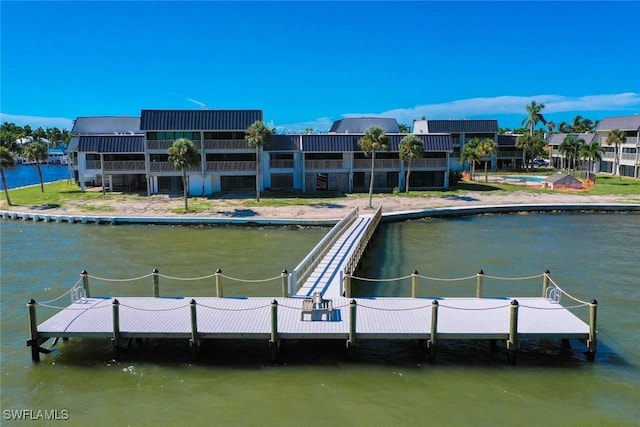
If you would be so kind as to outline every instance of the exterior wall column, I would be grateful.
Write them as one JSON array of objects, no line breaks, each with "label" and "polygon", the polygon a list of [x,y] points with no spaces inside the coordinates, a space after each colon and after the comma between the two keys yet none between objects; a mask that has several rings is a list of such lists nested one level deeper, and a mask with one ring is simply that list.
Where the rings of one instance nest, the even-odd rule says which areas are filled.
[{"label": "exterior wall column", "polygon": [[84,192],[85,190],[85,184],[86,162],[86,153],[82,152],[77,152],[78,170],[78,177],[81,191]]},{"label": "exterior wall column", "polygon": [[304,171],[302,158],[303,156],[301,152],[295,152],[293,155],[294,164],[293,179],[293,185],[294,189],[302,191],[304,190],[303,183],[302,185],[303,179],[303,175]]},{"label": "exterior wall column", "polygon": [[271,182],[270,159],[270,152],[263,152],[263,154],[261,157],[263,161],[260,169],[262,176],[261,182],[263,188],[271,188]]}]

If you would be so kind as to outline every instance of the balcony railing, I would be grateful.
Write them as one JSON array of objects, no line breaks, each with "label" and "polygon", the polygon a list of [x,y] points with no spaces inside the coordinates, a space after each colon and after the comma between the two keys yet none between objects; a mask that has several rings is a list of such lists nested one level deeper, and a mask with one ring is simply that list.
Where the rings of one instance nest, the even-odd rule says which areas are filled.
[{"label": "balcony railing", "polygon": [[420,159],[414,159],[411,165],[412,169],[421,168],[446,168],[447,164],[447,160],[444,158],[422,158]]},{"label": "balcony railing", "polygon": [[[375,164],[375,169],[392,169],[397,170],[400,166],[400,159],[376,159]],[[371,159],[354,159],[353,169],[371,169]]]},{"label": "balcony railing", "polygon": [[130,171],[145,172],[145,161],[104,161],[104,168],[105,172],[110,171]]},{"label": "balcony railing", "polygon": [[174,172],[179,170],[175,168],[175,167],[173,162],[167,162],[153,162],[149,163],[150,168],[150,172]]},{"label": "balcony railing", "polygon": [[222,149],[226,150],[231,149],[250,149],[245,140],[242,139],[238,140],[204,140],[204,150],[213,150]]},{"label": "balcony railing", "polygon": [[343,164],[343,160],[334,160],[305,160],[305,169],[310,171],[313,170],[344,169]]},{"label": "balcony railing", "polygon": [[272,160],[274,159],[270,160],[270,168],[275,169],[293,168],[294,166],[294,162],[292,159],[276,160]]},{"label": "balcony railing", "polygon": [[98,160],[87,160],[86,163],[86,169],[88,170],[101,169],[101,162]]},{"label": "balcony railing", "polygon": [[225,172],[234,171],[256,171],[256,161],[208,161],[206,163],[207,171]]},{"label": "balcony railing", "polygon": [[148,149],[153,150],[166,150],[170,147],[172,146],[173,142],[172,140],[149,140],[148,139],[147,144]]}]

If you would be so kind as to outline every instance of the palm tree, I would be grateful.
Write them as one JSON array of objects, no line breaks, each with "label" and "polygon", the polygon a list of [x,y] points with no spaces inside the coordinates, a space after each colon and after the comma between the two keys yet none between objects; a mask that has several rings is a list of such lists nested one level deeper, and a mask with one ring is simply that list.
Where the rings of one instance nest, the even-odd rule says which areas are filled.
[{"label": "palm tree", "polygon": [[[497,145],[495,141],[489,138],[481,139],[477,145],[476,150],[477,154],[480,159],[486,159],[491,157],[497,150]],[[484,164],[485,174],[485,182],[488,182],[488,166],[489,160],[485,160]]]},{"label": "palm tree", "polygon": [[44,192],[43,176],[41,166],[41,162],[46,162],[48,159],[48,150],[45,144],[38,140],[34,140],[26,145],[24,148],[24,156],[29,159],[34,160],[36,164],[40,180],[41,187],[41,191]]},{"label": "palm tree", "polygon": [[597,141],[593,141],[589,144],[584,144],[581,148],[580,157],[588,159],[588,167],[586,175],[587,181],[591,172],[592,166],[592,160],[598,160],[598,161],[602,159],[602,148]]},{"label": "palm tree", "polygon": [[359,141],[359,145],[366,155],[371,157],[371,172],[369,190],[369,208],[372,208],[372,198],[374,181],[375,165],[375,155],[376,151],[387,151],[389,148],[388,143],[388,139],[383,129],[377,126],[374,126],[367,129],[362,137]]},{"label": "palm tree", "polygon": [[563,140],[558,149],[564,155],[567,160],[567,166],[570,175],[572,170],[571,166],[573,162],[573,169],[576,169],[576,160],[579,156],[583,146],[585,142],[584,139],[580,138],[575,139],[570,136],[566,136]]},{"label": "palm tree", "polygon": [[615,163],[614,164],[614,173],[619,176],[621,182],[620,163],[620,159],[619,146],[626,142],[626,137],[624,132],[618,129],[613,129],[608,135],[605,141],[607,145],[614,145],[615,149],[614,156]]},{"label": "palm tree", "polygon": [[409,126],[405,124],[399,123],[398,125],[399,129],[399,133],[407,134],[411,132],[411,130]]},{"label": "palm tree", "polygon": [[479,154],[477,148],[481,140],[477,138],[473,138],[466,143],[461,152],[460,161],[463,165],[465,161],[469,161],[470,169],[471,180],[474,180],[475,174],[475,165],[480,159]]},{"label": "palm tree", "polygon": [[200,161],[198,151],[195,145],[191,140],[184,138],[179,138],[173,142],[172,146],[168,148],[168,155],[169,161],[173,162],[175,168],[182,170],[182,182],[185,207],[185,211],[188,211],[188,190],[189,186],[187,180],[187,171],[191,166],[196,165]]},{"label": "palm tree", "polygon": [[[535,126],[539,123],[546,124],[546,121],[541,112],[545,105],[541,103],[542,104],[538,104],[534,101],[531,101],[526,107],[528,115],[522,122],[522,126],[526,126],[529,128],[531,140],[533,141],[533,135]],[[531,159],[535,158],[534,149],[534,145],[532,142],[531,147]]]},{"label": "palm tree", "polygon": [[423,146],[423,141],[415,135],[411,134],[406,136],[400,141],[399,150],[399,156],[402,161],[407,161],[408,166],[405,186],[407,195],[409,192],[409,186],[412,160],[423,156],[424,151]]},{"label": "palm tree", "polygon": [[270,142],[273,131],[266,126],[262,121],[256,121],[248,128],[245,137],[245,139],[249,147],[256,149],[256,201],[260,203],[261,172],[260,171],[260,152],[263,146],[267,146]]},{"label": "palm tree", "polygon": [[522,158],[523,166],[526,170],[527,167],[526,156],[527,151],[533,150],[534,142],[533,137],[529,135],[519,135],[516,139],[516,148],[522,149]]},{"label": "palm tree", "polygon": [[570,125],[565,121],[561,121],[558,125],[558,132],[561,133],[570,133],[571,131],[572,130]]},{"label": "palm tree", "polygon": [[13,155],[6,146],[0,146],[0,172],[3,186],[7,202],[9,206],[13,206],[9,196],[8,187],[5,174],[5,168],[11,168],[15,166],[15,159]]},{"label": "palm tree", "polygon": [[556,126],[554,122],[552,121],[548,121],[550,122],[547,122],[546,126],[549,133],[549,134],[553,134],[553,132]]}]

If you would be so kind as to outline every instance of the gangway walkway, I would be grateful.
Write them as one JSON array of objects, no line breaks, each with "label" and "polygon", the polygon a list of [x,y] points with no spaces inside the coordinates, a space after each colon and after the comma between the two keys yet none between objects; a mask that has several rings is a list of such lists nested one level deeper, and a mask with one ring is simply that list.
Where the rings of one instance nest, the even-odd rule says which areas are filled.
[{"label": "gangway walkway", "polygon": [[290,285],[290,292],[297,296],[308,297],[317,292],[326,297],[336,297],[343,296],[344,286],[344,274],[348,271],[353,273],[358,264],[363,253],[381,218],[381,207],[372,214],[359,215],[357,207],[352,213],[339,222],[294,270],[291,276]]}]

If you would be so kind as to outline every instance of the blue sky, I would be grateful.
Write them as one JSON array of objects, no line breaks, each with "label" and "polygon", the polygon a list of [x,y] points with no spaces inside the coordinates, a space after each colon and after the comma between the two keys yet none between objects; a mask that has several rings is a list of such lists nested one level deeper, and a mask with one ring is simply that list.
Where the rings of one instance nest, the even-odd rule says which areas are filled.
[{"label": "blue sky", "polygon": [[300,131],[308,127],[326,132],[334,119],[361,115],[391,117],[410,125],[414,119],[495,118],[501,127],[518,127],[531,100],[545,103],[544,115],[549,121],[570,121],[578,114],[594,120],[610,116],[640,114],[640,37],[637,30],[640,2],[417,2],[337,2],[222,2],[118,1],[106,2],[1,1],[0,120],[24,125],[70,127],[77,116],[106,115],[139,115],[141,109],[263,109],[265,120],[283,131]]}]

